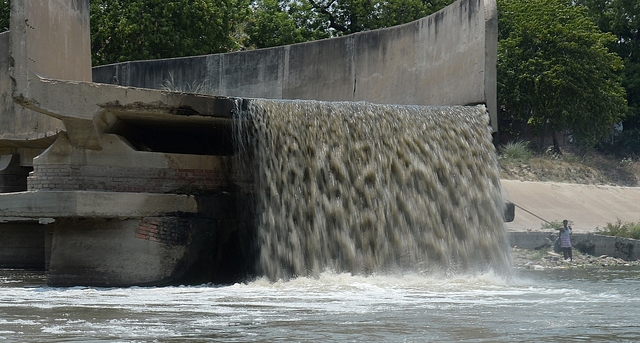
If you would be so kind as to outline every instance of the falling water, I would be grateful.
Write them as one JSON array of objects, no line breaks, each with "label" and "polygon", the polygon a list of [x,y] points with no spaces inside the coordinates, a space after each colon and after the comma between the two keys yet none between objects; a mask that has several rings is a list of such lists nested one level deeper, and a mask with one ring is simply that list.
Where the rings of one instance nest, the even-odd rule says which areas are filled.
[{"label": "falling water", "polygon": [[404,271],[421,272],[487,270],[506,271],[510,263],[506,233],[502,216],[503,202],[500,190],[499,171],[491,138],[488,116],[483,106],[433,107],[382,105],[359,102],[339,102],[250,100],[243,111],[236,111],[236,137],[244,169],[253,173],[259,272],[273,280],[302,276],[314,276],[326,270],[364,274]]}]

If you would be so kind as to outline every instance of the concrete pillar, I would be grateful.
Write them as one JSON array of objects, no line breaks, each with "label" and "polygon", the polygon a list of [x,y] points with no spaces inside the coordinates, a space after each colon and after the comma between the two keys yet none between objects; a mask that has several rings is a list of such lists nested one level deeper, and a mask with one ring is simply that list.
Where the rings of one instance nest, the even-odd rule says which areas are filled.
[{"label": "concrete pillar", "polygon": [[52,286],[73,286],[77,285],[98,286],[110,286],[186,284],[209,282],[235,282],[246,276],[244,270],[246,263],[240,255],[238,227],[234,220],[173,217],[164,216],[124,219],[64,219],[56,220],[51,249],[52,253],[47,283]]},{"label": "concrete pillar", "polygon": [[89,0],[12,0],[10,31],[11,35],[11,56],[14,61],[12,76],[16,82],[14,96],[22,94],[28,96],[30,79],[37,76],[62,80],[91,81],[91,57],[89,15]]}]

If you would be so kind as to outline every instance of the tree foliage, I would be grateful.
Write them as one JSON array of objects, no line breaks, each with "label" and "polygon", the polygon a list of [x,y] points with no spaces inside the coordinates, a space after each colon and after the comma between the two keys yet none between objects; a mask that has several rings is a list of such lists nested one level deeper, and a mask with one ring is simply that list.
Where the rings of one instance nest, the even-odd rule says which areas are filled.
[{"label": "tree foliage", "polygon": [[600,31],[591,19],[585,7],[575,6],[571,0],[498,0],[499,14],[498,83],[499,102],[504,108],[506,117],[518,121],[539,135],[552,134],[555,148],[559,151],[555,133],[569,129],[573,136],[583,147],[591,147],[604,137],[608,136],[614,123],[620,121],[626,113],[625,91],[620,84],[620,71],[623,67],[622,59],[606,47],[617,39],[611,34]]},{"label": "tree foliage", "polygon": [[[625,130],[634,129],[640,133],[640,6],[637,0],[578,0],[577,3],[586,6],[601,30],[606,32],[610,32],[616,36],[617,40],[608,46],[624,60],[624,69],[622,73],[622,84],[627,92],[627,101],[629,105],[629,115],[624,124]],[[640,136],[635,139],[640,144]]]},{"label": "tree foliage", "polygon": [[[98,65],[129,60],[142,60],[233,51],[242,48],[261,48],[320,39],[401,24],[420,18],[443,8],[455,0],[245,0],[91,0],[91,35],[93,64]],[[9,0],[0,0],[0,31],[9,26]]]},{"label": "tree foliage", "polygon": [[10,8],[10,0],[0,0],[0,32],[3,32],[9,30]]},{"label": "tree foliage", "polygon": [[237,40],[234,35],[240,23],[244,21],[248,12],[249,0],[91,0],[91,34],[93,61],[95,65],[131,60],[140,60],[224,52],[237,49]]},{"label": "tree foliage", "polygon": [[285,4],[276,0],[260,0],[253,5],[253,12],[245,27],[245,32],[247,36],[246,45],[252,48],[263,48],[282,45],[299,43],[329,37],[328,33],[324,32],[321,28],[316,26],[312,23],[306,23],[304,13],[310,10],[304,3],[294,3],[292,7],[286,7]]},{"label": "tree foliage", "polygon": [[267,47],[342,35],[397,25],[421,18],[443,8],[455,0],[295,0],[257,0],[253,9],[253,15],[248,25],[247,34],[249,47]]}]

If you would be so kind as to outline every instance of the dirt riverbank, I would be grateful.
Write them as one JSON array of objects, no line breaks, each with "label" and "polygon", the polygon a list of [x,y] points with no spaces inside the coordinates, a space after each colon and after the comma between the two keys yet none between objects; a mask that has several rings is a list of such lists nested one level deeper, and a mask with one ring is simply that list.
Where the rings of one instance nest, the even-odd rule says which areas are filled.
[{"label": "dirt riverbank", "polygon": [[573,248],[573,260],[564,260],[562,253],[555,253],[552,248],[548,248],[536,250],[523,249],[517,248],[512,248],[511,252],[513,263],[513,267],[517,269],[536,269],[559,268],[594,268],[618,266],[640,266],[640,260],[630,261],[626,261],[622,259],[604,255],[602,256],[593,256],[584,254]]},{"label": "dirt riverbank", "polygon": [[640,159],[621,158],[610,155],[604,155],[594,152],[580,156],[567,152],[561,155],[540,154],[521,160],[514,160],[503,156],[499,158],[503,191],[503,196],[517,206],[515,220],[506,224],[509,231],[524,232],[535,232],[548,229],[546,222],[560,223],[564,218],[569,220],[575,233],[595,233],[620,221],[626,223],[640,222],[640,170]]}]

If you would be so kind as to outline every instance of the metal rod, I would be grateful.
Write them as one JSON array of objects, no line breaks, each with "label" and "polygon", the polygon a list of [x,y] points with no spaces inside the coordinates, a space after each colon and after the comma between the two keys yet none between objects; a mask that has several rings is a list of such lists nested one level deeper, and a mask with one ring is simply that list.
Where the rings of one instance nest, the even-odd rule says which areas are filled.
[{"label": "metal rod", "polygon": [[545,222],[546,223],[551,225],[551,222],[550,222],[528,210],[514,203],[515,206],[530,214],[539,219]]}]

